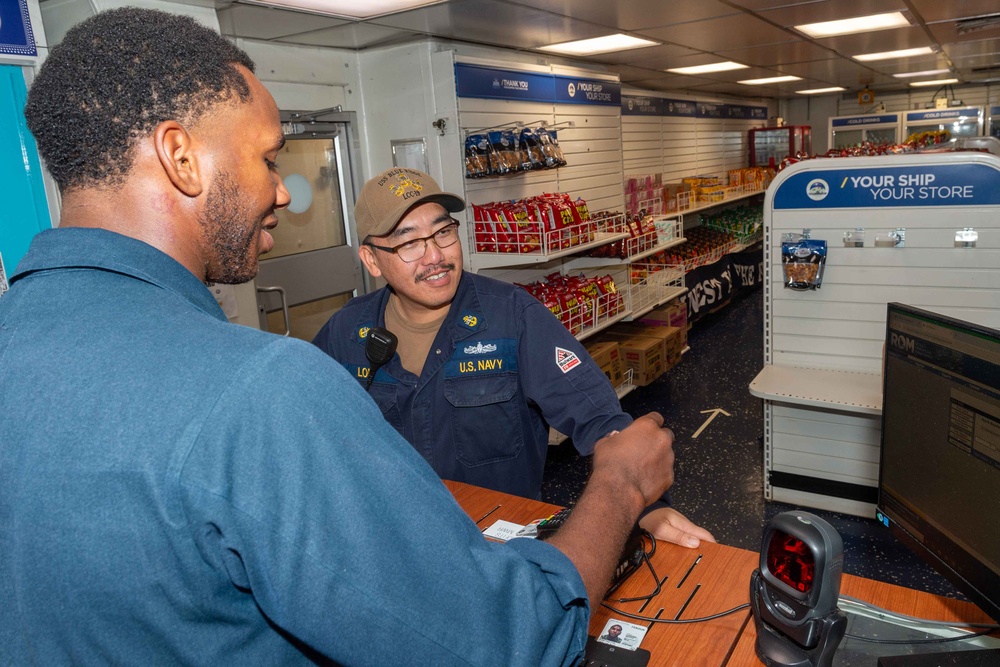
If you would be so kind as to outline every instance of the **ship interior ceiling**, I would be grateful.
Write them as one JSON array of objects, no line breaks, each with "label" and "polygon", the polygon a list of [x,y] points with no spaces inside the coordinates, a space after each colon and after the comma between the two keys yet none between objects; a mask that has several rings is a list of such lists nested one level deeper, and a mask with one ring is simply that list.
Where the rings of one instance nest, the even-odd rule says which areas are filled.
[{"label": "ship interior ceiling", "polygon": [[[270,42],[360,50],[431,38],[537,53],[548,62],[559,62],[539,47],[619,33],[654,41],[656,45],[589,56],[573,56],[572,63],[589,63],[619,75],[623,85],[645,90],[726,97],[782,99],[796,97],[796,91],[840,87],[850,91],[868,89],[887,92],[905,90],[908,82],[893,75],[906,72],[944,70],[964,84],[1000,82],[1000,7],[995,0],[810,0],[630,0],[622,3],[603,0],[450,0],[364,20],[351,20],[227,0],[214,2],[224,35]],[[900,11],[910,22],[906,27],[813,39],[792,26]],[[748,66],[743,69],[690,76],[665,70],[730,60]],[[861,63],[852,56],[930,46],[931,54]],[[738,81],[795,75],[800,80],[756,86],[744,85]]]}]

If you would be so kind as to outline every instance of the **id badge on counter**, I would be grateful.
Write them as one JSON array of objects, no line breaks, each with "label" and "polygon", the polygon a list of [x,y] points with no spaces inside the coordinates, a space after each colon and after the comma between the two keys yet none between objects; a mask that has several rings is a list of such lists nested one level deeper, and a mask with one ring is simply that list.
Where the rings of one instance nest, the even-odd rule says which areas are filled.
[{"label": "id badge on counter", "polygon": [[625,621],[612,618],[608,620],[604,628],[597,638],[599,642],[635,651],[639,646],[647,631],[647,627]]}]

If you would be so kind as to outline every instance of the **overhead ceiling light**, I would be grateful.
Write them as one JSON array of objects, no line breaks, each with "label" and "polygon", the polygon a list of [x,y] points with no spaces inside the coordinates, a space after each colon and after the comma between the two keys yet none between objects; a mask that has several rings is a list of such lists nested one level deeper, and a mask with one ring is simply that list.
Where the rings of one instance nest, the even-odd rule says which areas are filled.
[{"label": "overhead ceiling light", "polygon": [[601,37],[567,42],[539,47],[539,50],[571,55],[591,55],[658,45],[659,42],[635,37],[619,33]]},{"label": "overhead ceiling light", "polygon": [[874,31],[909,26],[911,22],[900,12],[887,13],[823,22],[794,26],[795,29],[812,37],[818,38]]},{"label": "overhead ceiling light", "polygon": [[946,68],[942,69],[930,70],[915,72],[899,73],[892,75],[897,78],[907,78],[927,76],[933,76],[950,72],[950,70]]},{"label": "overhead ceiling light", "polygon": [[746,85],[763,85],[801,80],[801,77],[793,76],[782,76],[744,80],[738,81],[738,83]]},{"label": "overhead ceiling light", "polygon": [[804,94],[806,95],[839,92],[847,89],[843,87],[828,87],[826,88],[821,88],[804,90],[794,91],[798,94]]},{"label": "overhead ceiling light", "polygon": [[355,0],[243,0],[252,4],[297,9],[313,13],[353,19],[367,19],[440,3],[445,0],[366,0],[362,2]]},{"label": "overhead ceiling light", "polygon": [[689,75],[719,72],[747,68],[749,66],[730,61],[702,65],[676,68],[664,70],[672,73]]},{"label": "overhead ceiling light", "polygon": [[947,79],[923,81],[918,81],[910,82],[909,86],[918,87],[933,86],[937,85],[940,86],[957,83],[960,80],[956,78]]},{"label": "overhead ceiling light", "polygon": [[894,51],[854,55],[853,59],[864,62],[897,58],[903,58],[922,55],[926,55],[934,53],[932,47],[921,47]]}]

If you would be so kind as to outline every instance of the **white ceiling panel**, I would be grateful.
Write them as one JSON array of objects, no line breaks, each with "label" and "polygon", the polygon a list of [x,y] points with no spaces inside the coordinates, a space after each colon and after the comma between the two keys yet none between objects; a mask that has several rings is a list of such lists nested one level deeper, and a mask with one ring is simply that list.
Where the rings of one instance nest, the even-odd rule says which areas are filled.
[{"label": "white ceiling panel", "polygon": [[[1000,22],[971,32],[960,20],[994,14],[1000,19],[1000,0],[450,0],[434,5],[360,22],[245,4],[238,0],[214,0],[224,34],[233,37],[359,50],[430,37],[536,53],[541,62],[567,62],[562,58],[535,50],[540,46],[622,32],[659,41],[660,45],[577,59],[605,65],[630,86],[665,92],[713,92],[721,95],[786,97],[803,88],[838,85],[854,90],[866,85],[882,91],[906,89],[906,81],[892,77],[893,73],[948,67],[963,81],[980,81],[1000,75]],[[815,40],[796,32],[791,25],[902,10],[914,25],[904,28]],[[723,61],[732,60],[752,66],[746,70],[688,77],[663,72],[668,68]],[[857,63],[851,55],[918,47],[931,46],[937,54],[915,59]],[[736,80],[786,74],[802,76],[804,81],[759,89],[736,84]]]},{"label": "white ceiling panel", "polygon": [[716,0],[631,0],[627,2],[619,2],[604,0],[508,0],[512,3],[540,9],[624,31],[644,31],[652,28],[741,13],[740,9]]},{"label": "white ceiling panel", "polygon": [[759,12],[760,16],[785,27],[821,22],[900,11],[904,12],[908,9],[905,0],[821,0],[821,1],[787,5]]},{"label": "white ceiling panel", "polygon": [[346,25],[296,34],[275,40],[282,43],[316,46],[324,46],[355,50],[400,43],[424,37],[423,35],[399,28],[394,28],[364,23],[351,23]]},{"label": "white ceiling panel", "polygon": [[490,0],[453,1],[370,20],[372,24],[405,29],[445,38],[518,48],[533,48],[558,43],[601,36],[608,33],[603,27],[556,14]]},{"label": "white ceiling panel", "polygon": [[756,46],[730,50],[723,50],[718,53],[725,59],[751,65],[766,67],[776,67],[785,64],[826,59],[837,56],[834,52],[824,47],[808,42],[798,41],[762,46]]},{"label": "white ceiling panel", "polygon": [[749,14],[740,14],[719,18],[705,20],[684,24],[638,31],[638,34],[706,51],[716,52],[729,49],[794,41],[796,37],[788,32],[763,21]]},{"label": "white ceiling panel", "polygon": [[348,24],[347,20],[253,5],[231,5],[217,11],[222,34],[252,39],[268,40],[318,29]]}]

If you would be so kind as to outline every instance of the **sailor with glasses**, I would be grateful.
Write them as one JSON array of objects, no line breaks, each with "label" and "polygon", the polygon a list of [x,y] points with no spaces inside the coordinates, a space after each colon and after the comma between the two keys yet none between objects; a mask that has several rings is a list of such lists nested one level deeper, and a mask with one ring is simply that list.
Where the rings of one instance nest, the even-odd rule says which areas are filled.
[{"label": "sailor with glasses", "polygon": [[[409,441],[441,477],[531,498],[539,498],[548,444],[549,425],[570,436],[580,454],[589,455],[600,440],[627,427],[633,418],[622,411],[611,383],[582,346],[541,302],[511,283],[463,271],[460,221],[451,216],[467,206],[459,196],[443,191],[429,175],[413,169],[393,167],[364,184],[355,208],[360,257],[370,274],[388,286],[351,300],[324,325],[313,341],[367,387],[370,363],[365,354],[366,335],[374,327],[385,327],[399,338],[395,356],[377,371],[369,390],[389,423]],[[662,539],[695,548],[701,539],[713,540],[711,534],[662,502],[650,508],[641,525]]]}]

